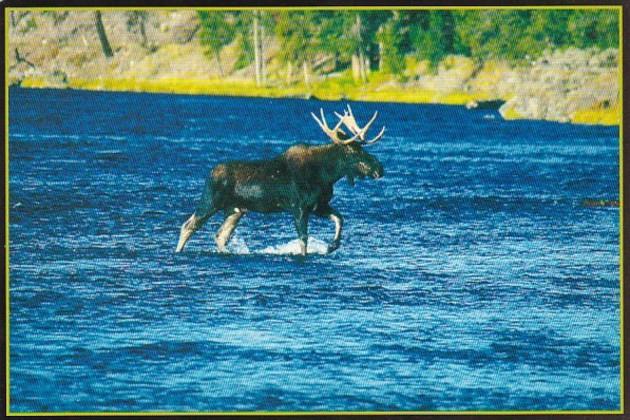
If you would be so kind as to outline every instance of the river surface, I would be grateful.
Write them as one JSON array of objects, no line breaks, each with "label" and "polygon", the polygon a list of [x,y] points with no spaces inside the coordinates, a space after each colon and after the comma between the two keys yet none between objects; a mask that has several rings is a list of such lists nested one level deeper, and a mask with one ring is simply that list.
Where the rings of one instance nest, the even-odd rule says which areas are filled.
[{"label": "river surface", "polygon": [[12,411],[151,411],[614,410],[619,408],[620,373],[619,328],[619,209],[583,207],[582,199],[618,200],[618,127],[586,126],[528,121],[504,122],[496,112],[449,106],[372,103],[351,103],[360,123],[379,109],[378,123],[388,126],[384,139],[368,149],[384,163],[384,179],[359,181],[353,189],[343,179],[337,184],[333,204],[346,218],[342,247],[331,255],[322,254],[335,229],[328,219],[311,219],[311,256],[295,257],[296,237],[291,216],[248,213],[240,223],[227,255],[217,254],[213,238],[222,218],[219,214],[194,236],[183,254],[173,254],[181,225],[194,209],[210,167],[223,160],[273,157],[297,141],[315,144],[328,142],[308,113],[323,107],[329,117],[344,104],[329,102],[11,88],[10,95],[10,405]]}]

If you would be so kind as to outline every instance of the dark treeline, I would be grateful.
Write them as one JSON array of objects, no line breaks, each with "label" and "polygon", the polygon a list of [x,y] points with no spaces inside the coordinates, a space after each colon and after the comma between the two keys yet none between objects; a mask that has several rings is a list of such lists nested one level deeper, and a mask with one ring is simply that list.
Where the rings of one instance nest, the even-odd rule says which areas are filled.
[{"label": "dark treeline", "polygon": [[217,60],[220,72],[224,72],[219,53],[228,44],[237,43],[238,58],[236,69],[255,63],[256,80],[259,84],[265,82],[265,47],[271,37],[275,37],[280,47],[277,58],[287,66],[288,80],[294,74],[302,73],[306,84],[313,71],[325,64],[337,71],[352,68],[355,78],[365,81],[370,70],[397,75],[404,71],[406,57],[427,60],[434,66],[449,54],[465,55],[480,63],[489,59],[504,59],[513,62],[535,58],[544,51],[569,47],[602,49],[618,47],[618,11],[597,9],[571,10],[538,9],[532,10],[453,10],[333,11],[240,11],[232,12],[198,11],[201,24],[201,40],[209,57]]}]

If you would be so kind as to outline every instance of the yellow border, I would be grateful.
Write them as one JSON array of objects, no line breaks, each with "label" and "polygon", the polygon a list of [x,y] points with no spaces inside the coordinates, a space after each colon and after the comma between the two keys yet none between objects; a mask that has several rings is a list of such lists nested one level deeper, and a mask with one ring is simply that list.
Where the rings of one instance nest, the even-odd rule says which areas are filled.
[{"label": "yellow border", "polygon": [[[307,415],[428,415],[558,415],[589,414],[624,414],[624,364],[623,341],[624,337],[623,322],[623,143],[623,5],[602,6],[598,5],[578,5],[544,6],[536,6],[360,6],[259,7],[99,7],[5,7],[5,87],[5,195],[5,255],[6,259],[5,310],[6,406],[6,416],[64,416],[79,415],[102,416],[173,416],[177,415],[230,416],[265,415],[282,416]],[[229,411],[201,412],[164,412],[160,411],[138,412],[22,412],[11,413],[10,408],[10,357],[9,308],[10,302],[9,255],[9,97],[8,70],[9,66],[8,53],[9,42],[8,17],[12,10],[24,10],[39,11],[60,10],[87,11],[96,9],[114,11],[139,10],[180,10],[184,9],[224,11],[233,10],[373,10],[468,10],[501,9],[515,10],[522,9],[544,9],[565,10],[578,9],[617,10],[619,14],[619,91],[620,95],[619,120],[619,241],[620,255],[619,259],[620,315],[620,410],[585,410],[499,411],[283,411],[251,411],[247,412]]]},{"label": "yellow border", "polygon": [[363,411],[319,411],[287,412],[265,411],[239,412],[163,412],[156,411],[154,412],[54,412],[50,413],[46,412],[25,412],[9,413],[8,416],[79,416],[83,415],[98,416],[170,416],[181,415],[204,416],[223,416],[227,415],[238,416],[263,415],[283,416],[306,415],[329,415],[333,414],[346,415],[444,415],[551,415],[596,414],[622,414],[622,411],[610,411],[585,410],[581,411]]},{"label": "yellow border", "polygon": [[9,415],[10,411],[10,353],[9,342],[10,338],[9,327],[10,284],[9,275],[9,174],[9,114],[8,110],[9,104],[9,84],[8,80],[9,66],[8,61],[9,35],[8,24],[9,8],[5,10],[4,32],[5,64],[4,68],[5,82],[4,90],[5,94],[5,140],[4,144],[5,162],[5,256],[6,260],[5,273],[5,361],[6,374],[5,372],[6,388],[5,392],[6,404],[6,414]]},{"label": "yellow border", "polygon": [[623,195],[623,103],[623,40],[623,7],[619,8],[619,66],[618,70],[619,88],[620,95],[619,100],[619,176],[619,247],[620,251],[619,268],[620,322],[620,411],[624,413],[624,384],[625,380],[624,369],[624,313],[623,300],[624,292],[623,288],[624,284],[623,254],[624,244],[623,240],[624,236],[623,231],[623,210],[624,206]]},{"label": "yellow border", "polygon": [[495,9],[525,10],[540,9],[552,9],[556,10],[579,9],[600,9],[602,10],[619,9],[623,6],[615,5],[565,5],[553,6],[534,5],[530,6],[300,6],[290,7],[268,6],[245,6],[223,7],[193,7],[189,6],[175,7],[150,6],[144,7],[97,7],[91,6],[47,7],[27,7],[13,6],[6,9],[9,10],[21,9],[35,11],[76,10],[83,10],[87,11],[94,10],[122,11],[135,10],[163,10],[170,11],[187,9],[200,10],[225,11],[244,10],[472,10]]}]

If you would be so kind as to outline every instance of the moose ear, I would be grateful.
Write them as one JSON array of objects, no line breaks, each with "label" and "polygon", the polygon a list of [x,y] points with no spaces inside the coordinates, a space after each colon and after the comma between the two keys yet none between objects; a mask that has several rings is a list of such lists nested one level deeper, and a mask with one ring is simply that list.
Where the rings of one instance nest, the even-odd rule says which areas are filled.
[{"label": "moose ear", "polygon": [[353,187],[355,186],[355,183],[354,176],[350,174],[349,173],[346,177],[347,180],[349,184]]}]

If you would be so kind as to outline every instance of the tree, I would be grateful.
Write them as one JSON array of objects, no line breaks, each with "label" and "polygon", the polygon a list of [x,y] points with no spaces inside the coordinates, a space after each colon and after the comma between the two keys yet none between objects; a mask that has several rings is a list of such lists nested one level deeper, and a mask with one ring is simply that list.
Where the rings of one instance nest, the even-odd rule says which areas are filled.
[{"label": "tree", "polygon": [[341,68],[350,63],[351,51],[353,47],[352,40],[346,36],[347,28],[350,21],[349,12],[329,11],[322,11],[317,12],[318,44],[318,50],[323,53],[333,55],[336,69]]},{"label": "tree", "polygon": [[331,12],[332,18],[328,23],[322,32],[322,37],[326,39],[323,49],[335,53],[340,60],[344,62],[350,62],[354,80],[366,81],[370,65],[367,53],[369,49],[369,34],[368,29],[370,21],[369,16],[370,12],[344,11],[342,12]]},{"label": "tree", "polygon": [[533,55],[540,49],[540,45],[531,36],[530,28],[532,24],[531,11],[527,10],[483,10],[479,11],[471,11],[455,12],[455,31],[470,56],[478,62],[496,58],[521,59],[529,54]]},{"label": "tree", "polygon": [[198,11],[198,16],[200,20],[200,42],[205,48],[204,52],[206,56],[214,58],[216,60],[220,76],[223,77],[224,73],[220,53],[223,47],[232,42],[235,36],[233,25],[233,17],[229,12],[205,11]]},{"label": "tree", "polygon": [[233,26],[238,49],[240,54],[235,65],[236,69],[245,67],[253,62],[256,83],[259,85],[266,83],[266,61],[264,47],[265,42],[267,41],[266,34],[268,30],[273,28],[273,18],[269,13],[259,10],[253,11],[241,11],[233,13]]},{"label": "tree", "polygon": [[459,49],[479,61],[491,58],[502,58],[515,61],[538,56],[546,49],[574,46],[580,48],[616,48],[618,44],[618,12],[611,10],[483,10],[481,11],[459,11],[454,13],[455,32],[456,36],[455,42]]},{"label": "tree", "polygon": [[217,60],[222,74],[219,50],[233,41],[239,54],[235,65],[237,69],[252,65],[258,86],[266,82],[266,42],[272,35],[281,42],[277,58],[287,67],[287,80],[292,81],[297,69],[301,68],[305,83],[309,84],[313,70],[323,61],[334,60],[334,70],[344,70],[350,68],[356,81],[366,82],[371,69],[377,68],[384,73],[399,74],[404,71],[405,58],[410,55],[428,60],[434,67],[449,54],[459,54],[471,57],[478,63],[491,59],[506,59],[512,61],[535,58],[547,49],[575,46],[581,48],[604,48],[617,47],[619,40],[618,31],[619,17],[617,11],[609,10],[488,10],[421,10],[367,11],[297,10],[272,12],[264,10],[225,12],[200,12],[202,42],[206,47],[206,53]]},{"label": "tree", "polygon": [[379,70],[383,72],[394,74],[399,74],[404,71],[405,41],[407,33],[408,32],[403,19],[404,14],[398,11],[394,11],[391,17],[384,22],[377,31],[376,38],[379,45]]},{"label": "tree", "polygon": [[595,11],[595,19],[597,22],[597,40],[595,44],[598,48],[602,49],[613,48],[617,49],[619,45],[619,13],[615,11],[605,10]]},{"label": "tree", "polygon": [[96,28],[99,38],[102,50],[104,54],[107,58],[113,57],[113,52],[108,40],[104,26],[102,20],[101,12],[97,10],[94,13],[95,24]]},{"label": "tree", "polygon": [[279,53],[279,58],[287,67],[287,80],[289,83],[292,79],[294,66],[302,68],[305,85],[309,85],[313,58],[319,47],[319,34],[317,30],[317,13],[309,11],[283,11],[278,13],[276,18],[275,33],[282,43],[282,47]]},{"label": "tree", "polygon": [[410,41],[416,53],[420,58],[427,59],[434,66],[448,54],[452,54],[455,50],[455,20],[452,11],[441,11],[422,11],[416,12],[414,18],[415,22],[410,22],[411,26],[410,33]]},{"label": "tree", "polygon": [[127,30],[130,32],[139,34],[141,38],[141,44],[143,48],[148,48],[148,41],[146,33],[146,23],[148,19],[148,11],[139,11],[135,10],[126,12],[127,18]]},{"label": "tree", "polygon": [[618,42],[618,23],[619,16],[617,12],[606,10],[597,10],[593,11],[575,10],[569,17],[567,23],[567,28],[570,38],[571,45],[581,48],[597,47],[602,49],[609,48],[617,48]]}]

